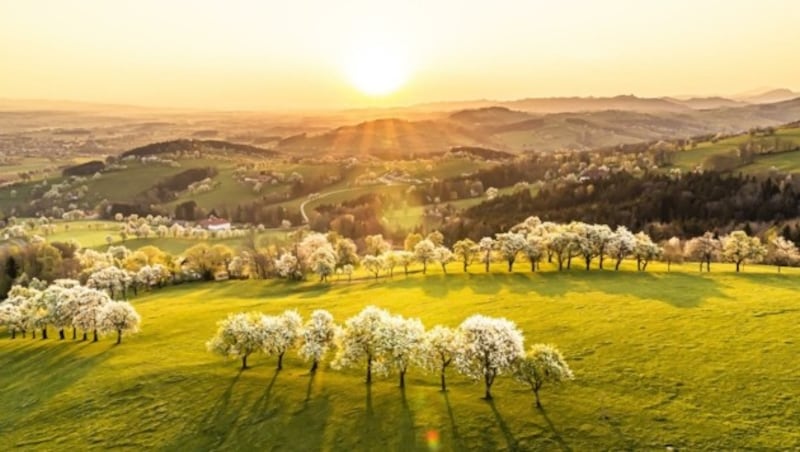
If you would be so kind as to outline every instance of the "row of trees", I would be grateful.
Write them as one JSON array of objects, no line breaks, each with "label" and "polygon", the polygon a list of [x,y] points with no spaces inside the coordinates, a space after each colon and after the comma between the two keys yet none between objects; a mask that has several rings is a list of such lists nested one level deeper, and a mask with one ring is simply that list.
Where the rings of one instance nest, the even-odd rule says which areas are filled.
[{"label": "row of trees", "polygon": [[625,259],[636,259],[638,271],[645,271],[649,263],[655,259],[662,259],[671,269],[671,264],[691,260],[698,262],[709,272],[711,261],[724,261],[734,263],[738,273],[744,263],[756,263],[766,261],[780,267],[800,263],[800,253],[794,243],[777,235],[766,244],[740,230],[721,237],[709,232],[684,242],[676,237],[657,244],[644,232],[633,233],[623,226],[612,229],[606,225],[573,222],[566,224],[540,221],[538,217],[530,217],[507,232],[483,238],[477,242],[467,238],[455,242],[451,248],[444,245],[444,237],[440,232],[434,232],[425,237],[415,233],[409,234],[402,250],[396,250],[380,235],[366,236],[362,256],[353,241],[330,234],[309,233],[301,238],[297,238],[295,246],[285,249],[275,262],[278,275],[289,279],[301,279],[313,272],[324,282],[333,274],[351,275],[355,266],[360,265],[377,279],[382,274],[393,275],[395,269],[400,268],[407,274],[410,266],[415,263],[421,264],[423,275],[430,264],[438,264],[446,274],[449,264],[457,261],[465,273],[474,262],[484,263],[486,273],[490,270],[490,263],[497,261],[505,262],[509,271],[513,271],[515,263],[523,257],[530,263],[531,271],[536,271],[543,260],[554,263],[560,271],[571,268],[575,259],[588,271],[596,262],[596,268],[604,269],[610,259],[614,269],[618,270]]},{"label": "row of trees", "polygon": [[41,331],[41,339],[48,339],[48,326],[58,330],[60,340],[65,340],[65,329],[72,328],[72,340],[77,339],[77,330],[83,331],[83,340],[87,340],[88,331],[93,333],[93,341],[98,341],[98,334],[109,333],[117,333],[117,344],[121,343],[123,332],[132,333],[138,331],[140,316],[128,302],[112,300],[106,292],[80,285],[76,280],[61,279],[48,286],[36,282],[29,287],[15,286],[11,289],[8,299],[0,304],[0,325],[5,326],[10,332],[13,340],[19,331],[24,337],[29,330],[34,339],[37,331]]},{"label": "row of trees", "polygon": [[415,367],[439,374],[441,391],[447,391],[446,375],[449,368],[454,367],[466,377],[484,383],[486,399],[492,399],[491,388],[497,377],[508,374],[531,387],[539,407],[539,391],[545,382],[560,382],[572,379],[573,374],[562,354],[552,345],[535,344],[525,353],[523,334],[511,320],[476,315],[470,316],[456,329],[438,325],[427,331],[419,319],[403,317],[369,305],[356,315],[346,320],[343,325],[337,325],[330,313],[324,310],[315,310],[305,324],[296,311],[287,311],[277,316],[269,316],[258,313],[232,314],[218,324],[219,328],[215,336],[207,342],[207,348],[214,353],[241,360],[242,369],[247,369],[247,358],[254,353],[278,357],[277,369],[282,369],[284,354],[296,348],[301,357],[311,364],[311,373],[316,372],[320,364],[332,350],[337,351],[330,365],[333,369],[365,368],[367,385],[372,382],[373,373],[398,376],[400,388],[404,388],[406,372]]}]

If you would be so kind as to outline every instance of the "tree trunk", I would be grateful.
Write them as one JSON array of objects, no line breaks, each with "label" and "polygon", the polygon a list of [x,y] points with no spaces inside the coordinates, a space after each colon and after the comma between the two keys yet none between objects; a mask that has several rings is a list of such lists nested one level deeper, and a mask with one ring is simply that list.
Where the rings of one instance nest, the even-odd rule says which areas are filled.
[{"label": "tree trunk", "polygon": [[65,335],[64,330],[62,327],[60,330],[59,328],[59,338],[60,340],[64,340],[65,339]]},{"label": "tree trunk", "polygon": [[704,262],[702,259],[700,262],[700,272],[704,271],[703,270],[703,266]]},{"label": "tree trunk", "polygon": [[98,333],[96,329],[94,329],[93,332],[93,342],[97,342],[98,340]]},{"label": "tree trunk", "polygon": [[533,391],[535,395],[536,404],[537,408],[542,408],[539,395],[539,388],[535,387],[534,387]]},{"label": "tree trunk", "polygon": [[490,252],[488,250],[485,256],[485,272],[489,273],[490,261],[490,257],[491,259]]},{"label": "tree trunk", "polygon": [[26,330],[22,330],[22,337],[25,338],[26,338]]},{"label": "tree trunk", "polygon": [[399,386],[400,388],[404,388],[405,386],[405,370],[401,370],[400,373],[400,379]]},{"label": "tree trunk", "polygon": [[47,329],[46,327],[42,329],[42,339],[45,340],[48,338]]},{"label": "tree trunk", "polygon": [[585,265],[586,263],[585,270],[587,271],[591,270],[590,269],[591,258],[590,257],[586,257],[585,260]]},{"label": "tree trunk", "polygon": [[668,267],[668,272],[672,271],[671,270],[671,261],[669,260],[667,261]]},{"label": "tree trunk", "polygon": [[11,339],[15,339],[16,337],[16,329],[11,329]]},{"label": "tree trunk", "polygon": [[117,331],[118,334],[116,343],[117,345],[121,344],[122,338],[122,331],[123,330],[119,329]]},{"label": "tree trunk", "polygon": [[85,330],[83,333],[82,341],[86,341],[87,339],[87,333]]},{"label": "tree trunk", "polygon": [[570,253],[567,259],[567,264],[566,268],[569,270],[571,269],[571,265],[572,257],[571,253]]},{"label": "tree trunk", "polygon": [[531,271],[534,272],[536,271],[536,262],[535,260],[531,260]]},{"label": "tree trunk", "polygon": [[508,272],[512,272],[513,270],[513,260],[508,260]]},{"label": "tree trunk", "polygon": [[427,261],[423,260],[423,274],[426,274],[427,265]]},{"label": "tree trunk", "polygon": [[367,365],[366,382],[367,384],[371,384],[371,372],[372,358],[370,354],[367,358]]},{"label": "tree trunk", "polygon": [[313,374],[317,371],[318,367],[318,360],[314,360],[312,364],[312,366],[310,370],[310,373]]},{"label": "tree trunk", "polygon": [[740,272],[740,261],[737,261],[736,264],[736,271],[737,273]]},{"label": "tree trunk", "polygon": [[493,383],[493,377],[492,379],[489,372],[485,372],[485,397],[483,397],[487,400],[491,400],[492,398],[491,391],[491,387]]},{"label": "tree trunk", "polygon": [[404,269],[405,276],[408,276],[408,266],[406,265],[405,264]]},{"label": "tree trunk", "polygon": [[36,330],[34,329],[32,329],[32,339],[36,339]]},{"label": "tree trunk", "polygon": [[781,273],[781,266],[776,267],[778,268],[778,273]]},{"label": "tree trunk", "polygon": [[282,370],[282,360],[285,352],[281,352],[278,357],[277,369],[280,370]]},{"label": "tree trunk", "polygon": [[248,368],[247,363],[248,354],[247,356],[246,354],[242,356],[242,365],[241,370],[244,370]]},{"label": "tree trunk", "polygon": [[466,274],[467,270],[468,265],[466,261],[464,261],[463,264],[463,270]]},{"label": "tree trunk", "polygon": [[446,276],[447,272],[446,269],[446,265],[444,264],[442,264],[443,275],[444,273]]},{"label": "tree trunk", "polygon": [[604,255],[602,251],[599,254],[599,269],[602,270],[603,268],[604,259]]},{"label": "tree trunk", "polygon": [[72,339],[75,340],[77,339],[77,331],[76,327],[73,326],[73,330]]},{"label": "tree trunk", "polygon": [[622,262],[622,258],[618,258],[616,261],[615,267],[615,271],[618,271],[621,263]]}]

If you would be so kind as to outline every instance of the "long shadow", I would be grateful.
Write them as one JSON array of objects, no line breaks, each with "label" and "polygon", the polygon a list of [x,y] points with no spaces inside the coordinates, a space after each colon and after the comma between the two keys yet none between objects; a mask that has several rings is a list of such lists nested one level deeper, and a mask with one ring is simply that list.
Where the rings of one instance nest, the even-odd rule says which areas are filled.
[{"label": "long shadow", "polygon": [[492,410],[496,420],[503,434],[509,451],[515,451],[520,450],[518,443],[516,439],[513,435],[508,426],[500,414],[495,405],[494,401],[491,399],[487,401]]},{"label": "long shadow", "polygon": [[445,402],[447,411],[450,423],[452,439],[453,439],[453,450],[465,450],[465,446],[460,435],[449,398],[448,392],[442,392]]},{"label": "long shadow", "polygon": [[410,410],[406,396],[406,392],[405,388],[401,388],[401,407],[402,411],[401,420],[399,427],[400,435],[400,445],[403,450],[416,450],[416,436],[414,428],[414,419],[413,412]]},{"label": "long shadow", "polygon": [[183,432],[174,442],[171,447],[178,448],[191,448],[191,445],[210,447],[218,448],[225,444],[235,428],[235,424],[243,408],[243,401],[237,406],[230,406],[234,388],[239,380],[243,371],[239,370],[219,397],[215,403],[198,422],[192,430]]},{"label": "long shadow", "polygon": [[[4,406],[24,406],[24,409],[5,409],[0,416],[0,438],[5,431],[12,430],[19,420],[34,413],[47,404],[47,402],[84,378],[89,377],[96,367],[113,356],[110,351],[112,347],[105,343],[87,343],[77,344],[67,341],[56,343],[34,344],[35,339],[14,339],[14,341],[31,341],[31,344],[21,344],[19,349],[4,350],[0,357],[0,385]],[[92,347],[96,349],[95,353],[89,356],[85,354],[77,355],[72,352],[85,347]],[[53,342],[53,338],[42,342]],[[4,337],[3,340],[13,341]]]},{"label": "long shadow", "polygon": [[699,275],[680,273],[620,272],[592,270],[590,271],[552,272],[542,273],[539,280],[526,285],[518,284],[510,287],[510,291],[533,292],[545,297],[557,298],[570,293],[602,292],[615,295],[627,295],[649,300],[657,300],[681,308],[697,307],[707,299],[714,298],[730,299],[730,296],[723,291],[723,287],[717,280]]},{"label": "long shadow", "polygon": [[274,373],[268,384],[266,389],[262,396],[258,399],[251,409],[253,414],[252,419],[252,423],[259,423],[272,418],[274,414],[268,410],[272,397],[272,391],[278,376],[281,371],[276,368]]},{"label": "long shadow", "polygon": [[555,426],[548,415],[544,407],[538,409],[547,423],[553,435],[553,437],[563,451],[572,451],[571,447],[568,445],[560,434],[556,429]]}]

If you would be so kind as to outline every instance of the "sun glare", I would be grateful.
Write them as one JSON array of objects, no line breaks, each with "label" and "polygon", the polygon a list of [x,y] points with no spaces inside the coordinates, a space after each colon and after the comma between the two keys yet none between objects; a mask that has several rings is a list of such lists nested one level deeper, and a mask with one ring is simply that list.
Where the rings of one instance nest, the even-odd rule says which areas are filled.
[{"label": "sun glare", "polygon": [[364,94],[377,97],[386,96],[395,92],[407,82],[410,72],[409,64],[402,52],[392,46],[375,43],[364,43],[353,52],[346,63],[345,72],[347,77],[352,85]]}]

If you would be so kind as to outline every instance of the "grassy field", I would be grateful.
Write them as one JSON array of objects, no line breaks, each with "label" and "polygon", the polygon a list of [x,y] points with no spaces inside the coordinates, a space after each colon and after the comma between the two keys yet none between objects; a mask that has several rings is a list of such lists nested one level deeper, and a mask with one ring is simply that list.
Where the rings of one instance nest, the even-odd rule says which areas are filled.
[{"label": "grassy field", "polygon": [[[776,274],[774,268],[749,266],[744,274],[734,274],[729,265],[714,265],[710,274],[697,274],[695,265],[685,265],[668,274],[660,264],[649,273],[635,273],[627,262],[625,272],[573,271],[529,274],[521,264],[516,274],[506,274],[498,264],[493,274],[484,274],[478,266],[465,276],[452,264],[450,275],[432,274],[338,283],[232,282],[176,286],[133,300],[143,319],[143,331],[115,347],[110,337],[97,344],[33,340],[0,340],[0,400],[0,447],[39,450],[104,448],[180,450],[516,450],[663,450],[670,445],[680,450],[793,449],[800,443],[797,426],[800,379],[796,371],[798,270]],[[559,345],[575,371],[576,381],[563,386],[543,388],[544,411],[535,409],[531,392],[505,377],[498,380],[493,404],[481,400],[482,387],[451,373],[449,393],[438,392],[437,378],[412,369],[405,393],[400,391],[394,378],[364,386],[361,371],[338,372],[325,368],[312,379],[294,353],[278,374],[273,360],[254,355],[251,369],[240,373],[237,361],[225,361],[204,351],[204,342],[215,332],[215,322],[230,312],[256,310],[272,314],[294,307],[307,317],[313,309],[327,308],[341,321],[371,303],[434,324],[456,325],[473,313],[513,318],[526,335],[527,343],[550,342]]]},{"label": "grassy field", "polygon": [[[690,171],[701,165],[709,156],[721,154],[728,154],[736,151],[740,145],[751,139],[749,135],[745,134],[721,140],[715,143],[707,142],[698,143],[696,148],[676,153],[673,166],[686,171]],[[795,151],[761,156],[757,156],[754,162],[741,168],[742,171],[749,173],[763,173],[767,171],[773,166],[784,172],[800,172],[800,152]],[[759,137],[753,139],[757,142],[772,143],[777,138],[785,143],[790,142],[800,146],[800,128],[788,128],[784,129],[777,129],[773,136]]]}]

